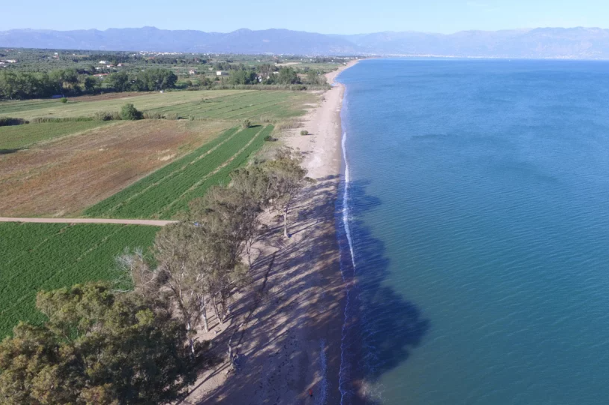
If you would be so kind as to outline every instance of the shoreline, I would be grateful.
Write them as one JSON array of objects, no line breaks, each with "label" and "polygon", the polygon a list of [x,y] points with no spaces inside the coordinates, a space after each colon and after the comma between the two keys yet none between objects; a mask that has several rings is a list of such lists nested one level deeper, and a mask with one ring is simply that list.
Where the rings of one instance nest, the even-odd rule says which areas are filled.
[{"label": "shoreline", "polygon": [[[323,93],[319,103],[303,117],[301,127],[288,132],[281,137],[286,146],[300,150],[304,156],[303,165],[316,183],[308,185],[293,203],[290,215],[290,240],[285,240],[278,231],[280,227],[274,215],[265,212],[262,219],[269,231],[253,246],[252,284],[241,291],[233,304],[231,320],[222,326],[212,317],[210,321],[210,332],[197,335],[200,339],[212,340],[217,355],[223,356],[229,344],[240,356],[239,371],[231,371],[225,357],[221,363],[202,374],[191,392],[181,403],[186,404],[215,403],[238,404],[340,404],[339,380],[345,290],[342,276],[336,222],[336,205],[342,166],[342,134],[341,111],[345,86],[334,81],[340,73],[356,64],[360,60],[355,60],[326,75],[327,80],[333,87]],[[300,129],[306,129],[310,135],[300,136]]]}]

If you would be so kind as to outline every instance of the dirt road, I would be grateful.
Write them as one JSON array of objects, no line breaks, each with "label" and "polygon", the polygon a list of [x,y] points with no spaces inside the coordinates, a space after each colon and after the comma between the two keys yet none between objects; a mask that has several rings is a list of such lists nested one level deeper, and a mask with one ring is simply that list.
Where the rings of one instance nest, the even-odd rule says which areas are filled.
[{"label": "dirt road", "polygon": [[165,226],[169,224],[175,223],[178,221],[151,220],[131,219],[103,219],[81,218],[22,218],[0,217],[0,222],[12,222],[35,223],[58,223],[81,224],[115,224],[134,225],[157,226]]}]

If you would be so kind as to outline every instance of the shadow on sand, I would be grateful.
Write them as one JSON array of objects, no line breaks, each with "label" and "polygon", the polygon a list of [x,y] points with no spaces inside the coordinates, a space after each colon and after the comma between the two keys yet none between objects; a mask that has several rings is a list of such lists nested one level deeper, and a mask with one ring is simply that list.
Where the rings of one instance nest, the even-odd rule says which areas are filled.
[{"label": "shadow on sand", "polygon": [[[422,316],[418,308],[384,283],[388,273],[389,259],[385,257],[384,243],[373,237],[368,228],[357,219],[363,213],[380,205],[380,200],[365,194],[365,183],[352,183],[350,187],[352,219],[349,223],[355,246],[357,283],[353,283],[354,271],[342,224],[340,203],[335,205],[337,176],[320,179],[305,190],[301,205],[291,208],[295,214],[290,231],[293,237],[287,245],[281,235],[281,223],[271,225],[262,237],[272,249],[254,260],[251,271],[252,283],[232,306],[230,326],[213,340],[215,354],[224,358],[229,341],[240,350],[238,371],[232,371],[227,361],[208,372],[193,390],[196,394],[185,399],[182,404],[284,404],[289,397],[296,404],[338,404],[342,404],[376,403],[365,391],[366,382],[373,382],[408,358],[410,351],[420,343],[430,325]],[[206,382],[220,374],[226,375],[226,382],[205,392],[197,392]],[[351,286],[347,290],[341,276],[341,265],[346,283]],[[306,394],[311,387],[316,395],[312,398]],[[341,254],[336,253],[340,244]],[[218,320],[211,319],[212,326]]]}]

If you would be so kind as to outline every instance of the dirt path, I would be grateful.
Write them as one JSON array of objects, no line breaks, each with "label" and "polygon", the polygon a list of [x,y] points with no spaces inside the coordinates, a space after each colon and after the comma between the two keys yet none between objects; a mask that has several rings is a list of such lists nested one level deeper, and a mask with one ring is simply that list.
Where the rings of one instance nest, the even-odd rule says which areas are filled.
[{"label": "dirt path", "polygon": [[0,222],[10,222],[33,223],[57,223],[80,224],[113,224],[134,225],[157,226],[165,226],[172,223],[176,223],[179,221],[150,220],[132,219],[103,219],[81,218],[22,218],[0,217]]}]

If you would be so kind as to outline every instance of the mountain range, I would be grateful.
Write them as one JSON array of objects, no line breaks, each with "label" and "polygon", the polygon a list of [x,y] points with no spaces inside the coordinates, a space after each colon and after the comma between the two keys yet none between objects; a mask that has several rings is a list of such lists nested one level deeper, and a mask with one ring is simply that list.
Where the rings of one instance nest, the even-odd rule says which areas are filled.
[{"label": "mountain range", "polygon": [[609,59],[609,30],[597,28],[541,28],[517,30],[487,31],[464,31],[451,34],[441,34],[414,32],[386,32],[352,35],[330,35],[281,29],[256,30],[242,29],[228,33],[207,32],[192,30],[164,30],[151,27],[121,29],[57,31],[51,30],[20,29],[0,31],[0,47],[134,51],[259,54],[328,55],[434,56],[494,58],[555,58],[578,59]]}]

